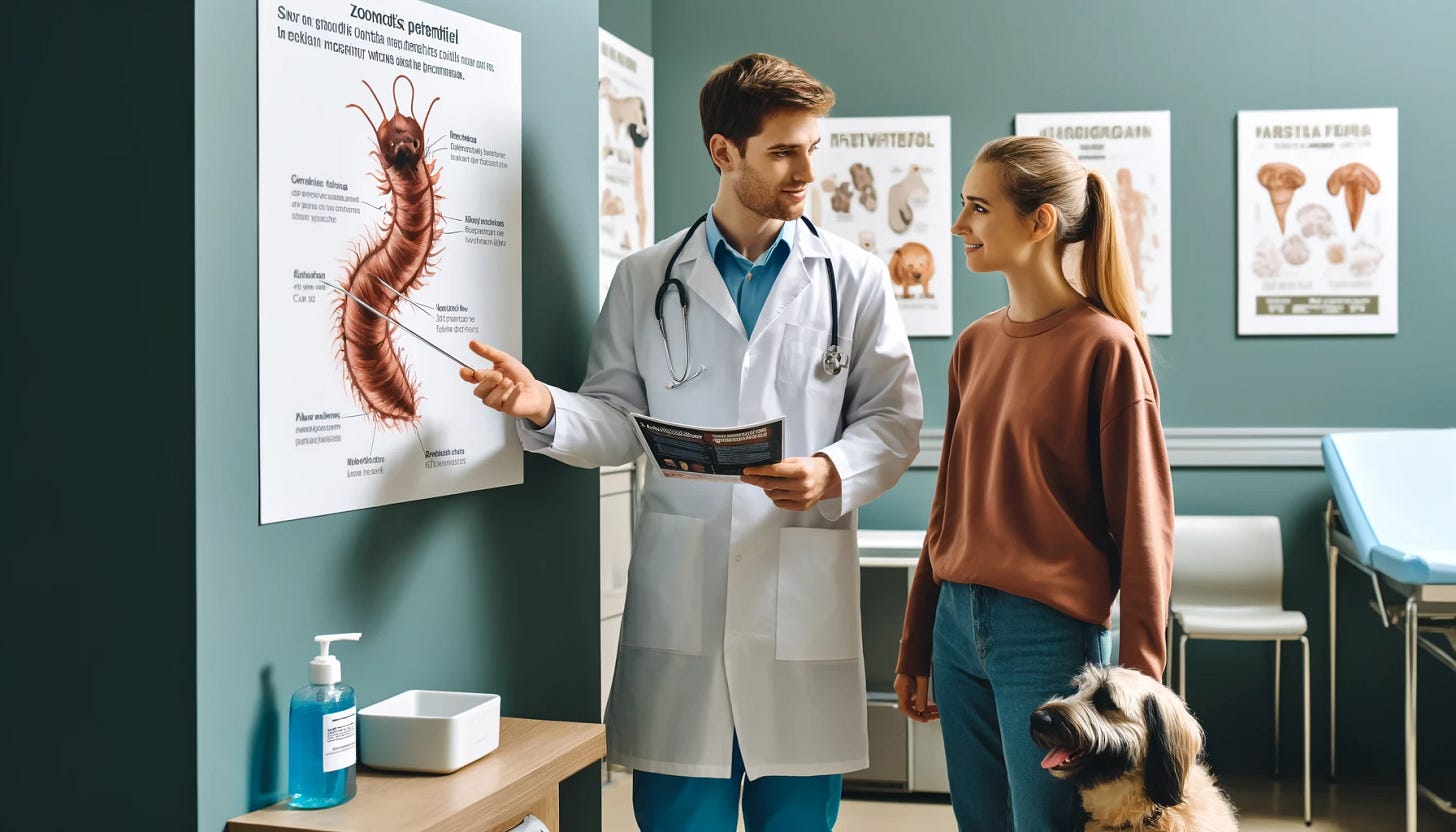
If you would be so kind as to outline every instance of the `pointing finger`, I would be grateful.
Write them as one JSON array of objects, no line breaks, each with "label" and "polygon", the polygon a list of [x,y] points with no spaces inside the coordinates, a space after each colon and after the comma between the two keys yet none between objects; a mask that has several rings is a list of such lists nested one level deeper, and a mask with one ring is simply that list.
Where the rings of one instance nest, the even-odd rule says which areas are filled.
[{"label": "pointing finger", "polygon": [[510,355],[491,346],[472,340],[469,344],[471,350],[479,356],[488,360],[495,364],[500,364],[514,360]]},{"label": "pointing finger", "polygon": [[500,374],[493,371],[488,371],[484,372],[478,372],[478,376],[481,380],[474,390],[474,395],[483,399],[493,391],[498,388],[502,380]]}]

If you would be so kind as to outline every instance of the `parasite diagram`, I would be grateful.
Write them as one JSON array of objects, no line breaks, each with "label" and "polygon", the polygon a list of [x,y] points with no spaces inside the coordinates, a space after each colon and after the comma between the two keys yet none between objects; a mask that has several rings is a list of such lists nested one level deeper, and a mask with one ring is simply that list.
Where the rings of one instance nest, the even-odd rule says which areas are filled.
[{"label": "parasite diagram", "polygon": [[[382,114],[377,126],[369,112],[357,103],[346,105],[364,115],[374,133],[377,145],[370,155],[381,167],[373,173],[381,194],[390,198],[381,226],[367,231],[354,248],[344,285],[349,293],[336,299],[337,341],[351,389],[361,406],[386,428],[412,425],[419,420],[419,385],[404,362],[387,317],[432,275],[440,254],[444,220],[438,209],[440,168],[428,154],[425,129],[438,97],[431,101],[422,120],[415,120],[413,82],[401,73],[392,83],[395,111],[390,117],[371,86],[363,81]],[[401,80],[410,86],[410,112],[407,116],[399,110],[398,89]]]}]

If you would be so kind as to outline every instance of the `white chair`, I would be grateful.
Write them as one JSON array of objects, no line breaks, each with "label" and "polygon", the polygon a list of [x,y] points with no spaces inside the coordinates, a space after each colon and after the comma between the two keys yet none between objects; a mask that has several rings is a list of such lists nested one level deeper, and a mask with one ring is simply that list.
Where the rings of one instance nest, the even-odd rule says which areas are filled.
[{"label": "white chair", "polygon": [[1191,639],[1275,642],[1274,701],[1275,776],[1279,773],[1279,720],[1281,647],[1284,641],[1298,640],[1303,646],[1303,706],[1304,824],[1311,824],[1310,793],[1310,665],[1306,618],[1303,613],[1284,609],[1282,599],[1283,557],[1279,519],[1271,516],[1176,516],[1169,638],[1174,627],[1182,631],[1178,646],[1178,693],[1186,699],[1186,666],[1187,642]]}]

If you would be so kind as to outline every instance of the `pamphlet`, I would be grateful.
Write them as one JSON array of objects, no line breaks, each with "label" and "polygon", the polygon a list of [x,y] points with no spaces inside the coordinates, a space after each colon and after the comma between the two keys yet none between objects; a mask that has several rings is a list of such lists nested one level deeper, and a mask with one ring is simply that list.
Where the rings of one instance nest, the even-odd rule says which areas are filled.
[{"label": "pamphlet", "polygon": [[643,447],[664,477],[717,481],[738,481],[745,468],[781,462],[783,457],[783,418],[745,426],[718,428],[685,425],[632,414],[633,422]]}]

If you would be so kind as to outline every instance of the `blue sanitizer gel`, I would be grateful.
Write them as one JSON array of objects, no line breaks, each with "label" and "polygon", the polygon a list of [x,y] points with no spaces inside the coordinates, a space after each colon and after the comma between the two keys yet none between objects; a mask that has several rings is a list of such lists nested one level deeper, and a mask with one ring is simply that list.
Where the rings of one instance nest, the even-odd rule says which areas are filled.
[{"label": "blue sanitizer gel", "polygon": [[289,806],[304,809],[326,808],[346,802],[356,794],[356,702],[354,688],[339,681],[340,667],[336,658],[328,655],[329,641],[346,639],[358,640],[358,633],[317,637],[323,652],[310,663],[310,683],[294,693],[290,703],[289,730]]}]

